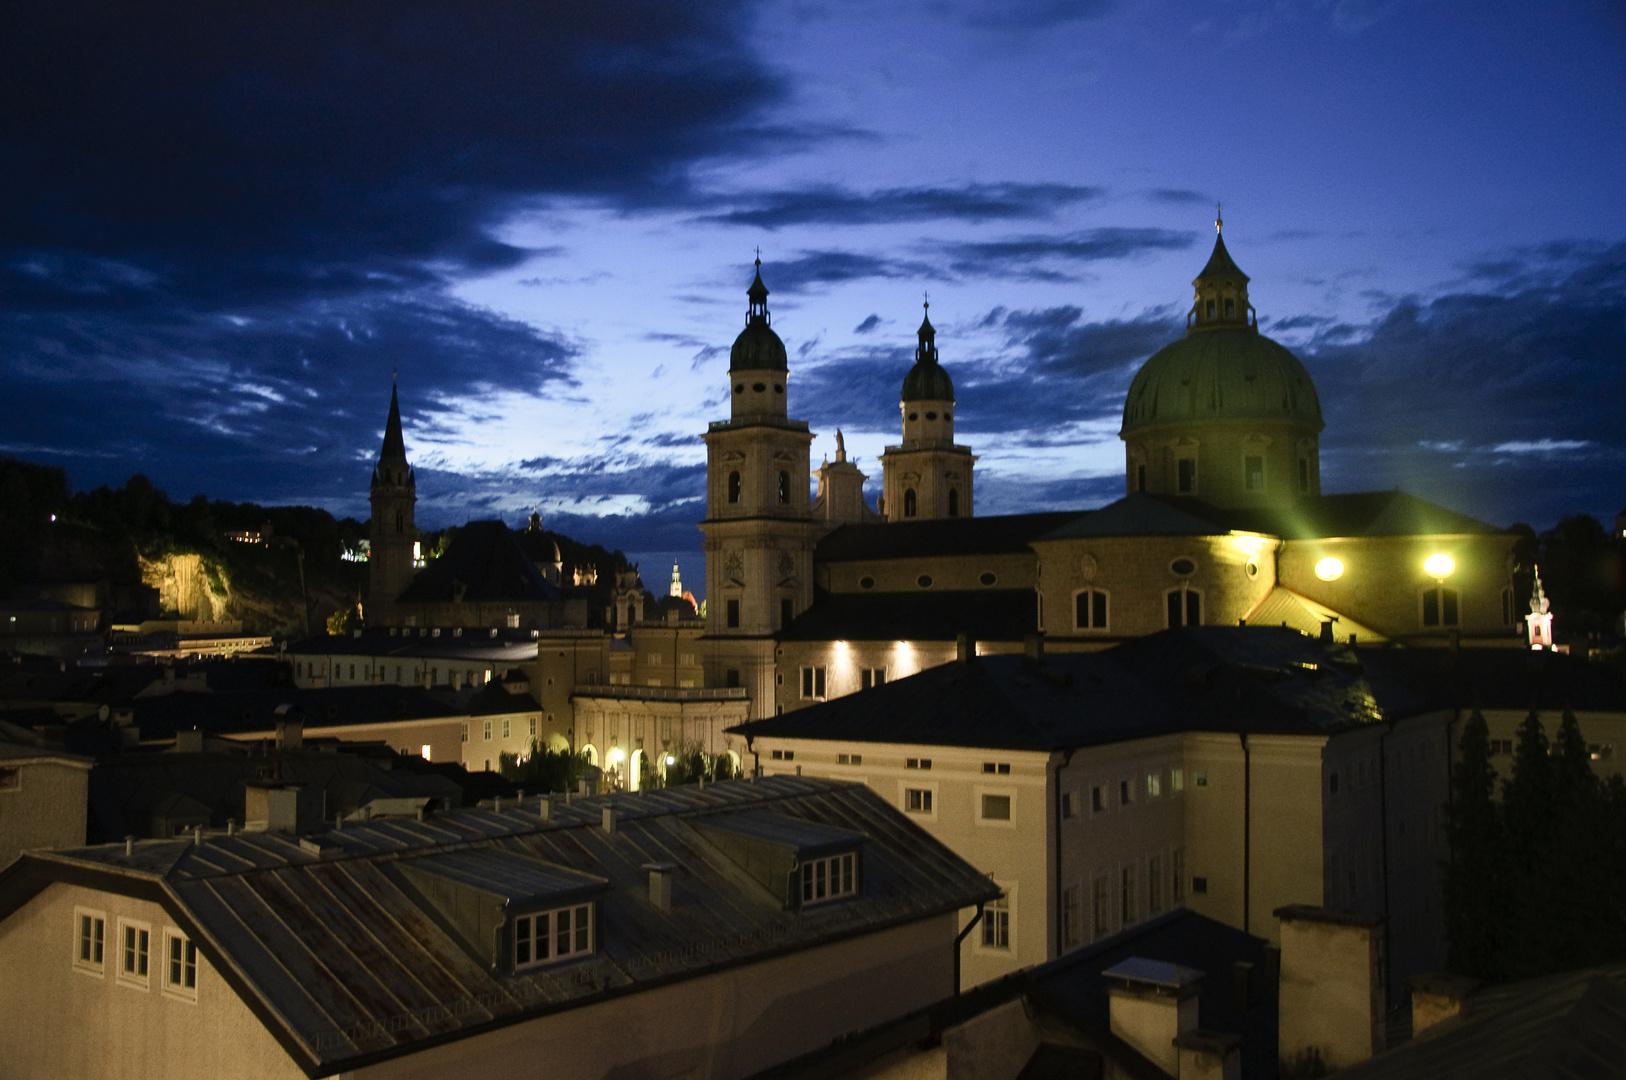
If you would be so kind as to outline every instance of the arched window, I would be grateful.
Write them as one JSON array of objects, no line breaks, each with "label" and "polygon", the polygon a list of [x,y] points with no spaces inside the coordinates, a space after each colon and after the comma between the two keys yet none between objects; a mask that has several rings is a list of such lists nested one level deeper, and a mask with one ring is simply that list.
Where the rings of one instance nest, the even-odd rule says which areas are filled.
[{"label": "arched window", "polygon": [[1456,590],[1442,587],[1425,590],[1422,595],[1422,626],[1427,627],[1455,627],[1459,625],[1459,596]]},{"label": "arched window", "polygon": [[790,501],[790,475],[788,471],[780,471],[778,478],[778,500],[780,504],[788,504]]},{"label": "arched window", "polygon": [[917,496],[915,490],[911,488],[904,491],[904,505],[903,516],[907,518],[911,518],[917,515]]},{"label": "arched window", "polygon": [[1196,626],[1201,624],[1201,611],[1200,594],[1195,590],[1181,587],[1170,591],[1166,595],[1167,626],[1173,628],[1184,626]]},{"label": "arched window", "polygon": [[404,514],[398,512],[395,516],[395,531],[399,534],[404,532]]},{"label": "arched window", "polygon": [[1108,628],[1108,593],[1092,589],[1085,589],[1075,594],[1075,629],[1103,631]]},{"label": "arched window", "polygon": [[734,471],[729,474],[728,481],[728,503],[739,503],[741,495],[741,477],[739,471]]},{"label": "arched window", "polygon": [[948,493],[948,515],[951,517],[957,517],[959,513],[959,497],[957,489],[951,488]]}]

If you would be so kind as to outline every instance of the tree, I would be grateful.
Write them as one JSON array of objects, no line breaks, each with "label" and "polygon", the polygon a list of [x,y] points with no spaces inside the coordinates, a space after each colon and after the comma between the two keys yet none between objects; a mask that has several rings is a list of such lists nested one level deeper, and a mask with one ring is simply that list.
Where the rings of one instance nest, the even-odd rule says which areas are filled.
[{"label": "tree", "polygon": [[564,792],[575,790],[581,777],[590,766],[584,753],[573,753],[567,750],[554,750],[542,747],[533,739],[528,753],[523,757],[505,752],[499,755],[499,771],[503,778],[533,793]]},{"label": "tree", "polygon": [[1453,770],[1447,829],[1450,857],[1444,872],[1444,908],[1447,925],[1448,961],[1451,970],[1484,978],[1494,976],[1502,945],[1507,900],[1500,885],[1506,880],[1502,823],[1495,800],[1497,774],[1489,760],[1488,726],[1477,709],[1466,720],[1460,744],[1460,756]]}]

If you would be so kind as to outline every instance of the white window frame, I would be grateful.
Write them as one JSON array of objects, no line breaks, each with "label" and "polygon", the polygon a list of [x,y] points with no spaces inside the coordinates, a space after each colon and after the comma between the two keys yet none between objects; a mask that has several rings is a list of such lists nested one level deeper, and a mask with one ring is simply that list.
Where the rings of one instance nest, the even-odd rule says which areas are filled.
[{"label": "white window frame", "polygon": [[[194,1003],[198,1000],[198,974],[199,966],[196,945],[177,928],[165,927],[162,959],[162,991],[165,996]],[[175,979],[177,963],[180,979]]]},{"label": "white window frame", "polygon": [[[152,929],[150,923],[121,917],[118,921],[118,935],[116,943],[117,981],[121,984],[135,989],[150,990],[152,950]],[[127,962],[133,965],[130,969],[125,966]]]},{"label": "white window frame", "polygon": [[[106,911],[77,906],[74,908],[72,964],[74,970],[99,978],[105,978],[107,959],[107,916]],[[86,929],[90,930],[89,942],[91,955],[81,959],[81,947],[87,942]],[[93,920],[88,928],[82,922],[86,919]]]},{"label": "white window frame", "polygon": [[492,740],[493,730],[492,720],[488,718],[483,721],[483,741],[488,742]]},{"label": "white window frame", "polygon": [[883,685],[888,681],[886,667],[860,668],[860,689],[871,689]]},{"label": "white window frame", "polygon": [[823,665],[805,665],[800,667],[800,678],[799,687],[801,700],[826,700],[828,688],[828,667]]},{"label": "white window frame", "polygon": [[810,859],[801,863],[798,876],[800,884],[800,906],[806,907],[857,895],[859,887],[859,870],[856,851],[846,851],[819,858]]},{"label": "white window frame", "polygon": [[[1266,490],[1267,484],[1267,469],[1266,456],[1262,450],[1256,454],[1248,449],[1244,449],[1242,457],[1244,487],[1244,491],[1251,492],[1262,492]],[[1251,478],[1248,469],[1248,462],[1249,458],[1257,458],[1259,462],[1259,483],[1257,487],[1249,483]]]},{"label": "white window frame", "polygon": [[[1183,585],[1164,591],[1164,611],[1166,623],[1168,616],[1168,600],[1170,596],[1177,595],[1181,596],[1180,603],[1181,622],[1177,624],[1169,624],[1166,628],[1172,629],[1181,627],[1206,625],[1202,622],[1206,605],[1203,598],[1203,590],[1187,585]],[[1189,622],[1190,603],[1187,597],[1194,594],[1198,597],[1199,618],[1196,623]]]},{"label": "white window frame", "polygon": [[[923,784],[911,781],[907,782],[899,781],[899,806],[908,816],[937,821],[937,785],[933,783]],[[910,792],[921,792],[925,797],[925,805],[923,809],[916,810],[910,808]]]},{"label": "white window frame", "polygon": [[[592,902],[583,902],[517,916],[512,927],[511,957],[514,971],[519,972],[566,962],[594,954],[595,948],[595,922]],[[566,938],[567,950],[561,951],[559,947],[559,915],[565,915],[567,920],[563,934]],[[545,928],[541,934],[536,933],[539,923]],[[542,949],[533,948],[540,941]]]},{"label": "white window frame", "polygon": [[1004,891],[1001,896],[982,905],[982,924],[973,939],[976,951],[1000,955],[1013,955],[1018,949],[1018,933],[1016,885],[995,881]]},{"label": "white window frame", "polygon": [[[1109,632],[1111,623],[1111,608],[1110,591],[1098,588],[1092,585],[1073,591],[1072,612],[1075,632]],[[1080,624],[1078,617],[1078,605],[1080,596],[1098,594],[1104,598],[1106,621],[1099,626],[1093,625],[1094,615],[1094,600],[1090,600],[1090,625]]]},{"label": "white window frame", "polygon": [[512,723],[510,718],[506,717],[501,720],[501,739],[506,740],[511,738]]},{"label": "white window frame", "polygon": [[[1017,790],[1012,787],[991,787],[975,785],[973,808],[976,818],[976,824],[980,827],[1015,829],[1016,825],[1018,805]],[[1010,817],[1004,819],[984,817],[984,801],[986,797],[1006,798]]]}]

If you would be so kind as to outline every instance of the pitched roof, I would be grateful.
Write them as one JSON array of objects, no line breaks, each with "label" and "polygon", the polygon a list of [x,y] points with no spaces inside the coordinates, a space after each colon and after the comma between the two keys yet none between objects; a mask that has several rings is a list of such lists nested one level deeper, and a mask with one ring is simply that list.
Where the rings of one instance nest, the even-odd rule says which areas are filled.
[{"label": "pitched roof", "polygon": [[819,562],[1026,552],[1030,541],[1085,511],[1063,511],[1028,514],[843,525],[820,540],[814,557]]},{"label": "pitched roof", "polygon": [[1030,589],[985,589],[961,591],[927,590],[905,593],[850,593],[820,594],[815,603],[777,636],[782,641],[830,641],[954,640],[959,633],[967,633],[981,641],[1018,641],[1036,629],[1037,615],[1035,593]]},{"label": "pitched roof", "polygon": [[1230,531],[1211,507],[1191,500],[1171,500],[1143,494],[1132,494],[1100,509],[1076,516],[1066,523],[1037,538],[1047,540],[1092,537],[1151,536],[1155,535],[1182,536],[1222,535]]},{"label": "pitched roof", "polygon": [[502,521],[472,521],[460,529],[445,552],[417,574],[398,600],[403,603],[492,602],[529,602],[554,600],[560,597],[558,589],[547,582],[534,562],[527,557],[513,534]]},{"label": "pitched roof", "polygon": [[[210,836],[202,845],[178,841],[142,841],[128,858],[122,845],[28,854],[0,876],[0,917],[7,917],[56,879],[159,902],[298,1064],[312,1077],[352,1069],[513,1023],[951,912],[997,896],[997,886],[862,785],[794,776],[590,798],[551,805],[551,820],[541,820],[535,797],[502,811],[456,811],[424,820],[386,819],[350,824],[312,840],[267,833]],[[475,957],[408,886],[400,865],[453,852],[485,852],[606,880],[598,951],[588,958],[508,975]],[[710,814],[755,809],[864,835],[861,895],[792,912],[694,828]],[[669,912],[649,903],[646,863],[668,861],[680,867]],[[601,828],[601,809],[616,810],[615,831]]]},{"label": "pitched roof", "polygon": [[1074,515],[1071,520],[1037,538],[1047,540],[1089,536],[1216,535],[1237,531],[1277,536],[1287,540],[1345,537],[1376,537],[1502,534],[1506,531],[1399,490],[1300,497],[1291,506],[1253,509],[1222,509],[1195,498],[1165,495],[1133,494],[1095,511]]},{"label": "pitched roof", "polygon": [[1040,751],[1111,743],[1188,731],[1323,735],[1378,720],[1378,707],[1348,648],[1324,646],[1294,630],[1268,627],[1203,627],[1164,631],[1097,653],[1049,655],[1038,668],[1020,656],[988,656],[969,663],[948,663],[876,688],[730,729],[746,735],[884,743]]}]

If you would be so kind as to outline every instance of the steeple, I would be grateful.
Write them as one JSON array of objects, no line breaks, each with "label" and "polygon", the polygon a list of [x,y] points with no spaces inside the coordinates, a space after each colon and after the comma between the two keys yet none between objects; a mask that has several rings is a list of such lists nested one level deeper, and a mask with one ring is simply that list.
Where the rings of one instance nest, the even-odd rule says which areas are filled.
[{"label": "steeple", "polygon": [[929,299],[923,305],[925,312],[922,323],[917,332],[917,347],[914,365],[903,381],[901,401],[938,401],[952,403],[954,399],[952,380],[939,363],[934,328],[929,319]]},{"label": "steeple", "polygon": [[373,615],[388,619],[387,606],[395,601],[411,581],[413,574],[413,544],[417,537],[414,518],[415,497],[415,476],[406,457],[397,389],[392,383],[392,393],[385,433],[378,462],[373,473],[370,496],[371,518],[369,569],[369,610]]},{"label": "steeple", "polygon": [[929,299],[923,303],[924,314],[922,323],[917,332],[918,340],[916,355],[916,364],[936,364],[938,360],[937,350],[935,344],[935,329],[929,321]]},{"label": "steeple", "polygon": [[1223,241],[1223,218],[1217,206],[1215,225],[1216,242],[1209,260],[1193,283],[1196,295],[1193,309],[1188,317],[1188,333],[1208,329],[1241,329],[1257,331],[1256,316],[1250,319],[1253,309],[1248,298],[1247,286],[1250,279],[1233,261]]},{"label": "steeple", "polygon": [[[748,289],[748,313],[745,327],[737,338],[731,351],[730,373],[743,371],[788,372],[788,357],[783,343],[771,326],[771,319],[767,307],[768,289],[762,280],[760,254],[755,261],[755,276]],[[782,413],[783,400],[779,404]]]},{"label": "steeple", "polygon": [[405,464],[406,459],[398,399],[397,387],[392,382],[392,393],[385,433],[380,455],[380,463]]},{"label": "steeple", "polygon": [[765,325],[772,324],[767,309],[767,299],[769,292],[762,279],[760,270],[761,266],[760,249],[755,259],[755,277],[748,289],[748,326],[760,322]]}]

